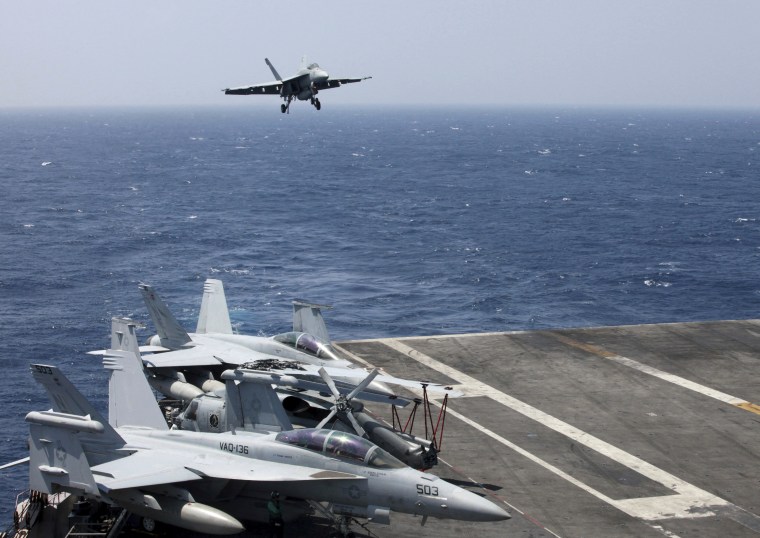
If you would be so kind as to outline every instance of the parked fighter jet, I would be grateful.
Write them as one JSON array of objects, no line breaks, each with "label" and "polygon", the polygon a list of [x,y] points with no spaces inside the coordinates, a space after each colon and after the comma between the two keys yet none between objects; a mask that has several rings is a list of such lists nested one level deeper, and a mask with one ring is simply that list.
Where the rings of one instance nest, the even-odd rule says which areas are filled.
[{"label": "parked fighter jet", "polygon": [[[152,287],[145,284],[138,285],[158,333],[147,340],[149,345],[139,348],[142,353],[154,353],[142,357],[148,367],[162,370],[165,379],[153,378],[152,382],[182,390],[193,389],[176,383],[186,381],[178,370],[194,369],[195,383],[206,392],[214,389],[214,383],[207,383],[208,369],[222,366],[236,366],[275,359],[326,367],[334,378],[355,383],[366,375],[366,371],[338,355],[329,342],[329,335],[318,305],[294,300],[293,331],[268,337],[233,334],[224,290],[221,280],[209,279],[204,282],[204,292],[195,333],[187,333]],[[379,376],[367,389],[395,399],[395,394],[384,382],[387,376]],[[419,383],[392,378],[393,384],[419,387]],[[186,400],[198,394],[188,394],[176,398]],[[168,394],[166,390],[156,385],[156,389]],[[331,368],[343,369],[331,372]]]},{"label": "parked fighter jet", "polygon": [[282,114],[288,112],[292,99],[309,100],[317,110],[321,110],[321,103],[316,96],[319,90],[339,87],[344,84],[359,82],[372,77],[352,78],[332,78],[316,62],[307,65],[303,57],[301,68],[293,76],[283,79],[276,70],[267,57],[266,61],[276,80],[271,82],[236,88],[230,88],[223,90],[226,95],[256,95],[260,94],[279,95],[286,102],[281,105]]},{"label": "parked fighter jet", "polygon": [[[429,469],[437,464],[437,450],[430,441],[392,429],[364,411],[362,403],[355,402],[353,398],[399,406],[407,405],[408,400],[365,390],[380,373],[376,368],[355,384],[334,381],[325,368],[293,362],[268,360],[249,363],[233,370],[225,370],[220,377],[221,381],[205,381],[206,392],[198,386],[177,380],[169,381],[150,372],[148,378],[152,386],[169,397],[179,400],[188,400],[188,395],[194,395],[183,409],[177,408],[170,413],[174,426],[184,430],[219,433],[234,431],[275,432],[293,429],[293,422],[302,427],[311,426],[323,428],[336,416],[344,425],[342,431],[355,432],[383,448],[409,466],[418,469]],[[136,325],[131,319],[112,318],[111,349],[139,354],[139,346],[134,331]],[[356,374],[345,369],[331,368],[333,375],[351,378]],[[413,385],[417,383],[388,376],[382,376],[386,381]],[[330,403],[323,395],[329,389],[334,401]]]},{"label": "parked fighter jet", "polygon": [[[188,333],[179,323],[167,306],[150,285],[142,284],[138,285],[158,334],[148,339],[148,346],[140,349],[144,352],[154,352],[149,365],[156,367],[216,366],[220,364],[239,365],[256,360],[276,358],[292,360],[324,366],[356,367],[353,363],[341,358],[328,343],[313,335],[296,330],[296,327],[314,327],[326,337],[327,331],[318,306],[294,301],[294,331],[268,337],[234,334],[232,328],[222,281],[208,278],[204,284],[204,291],[195,333]],[[305,311],[306,307],[312,312],[309,316]]]},{"label": "parked fighter jet", "polygon": [[[498,521],[511,517],[505,510],[473,493],[433,476],[407,467],[379,447],[366,440],[344,432],[315,429],[288,430],[277,433],[214,434],[169,430],[147,383],[138,353],[110,349],[103,362],[110,371],[108,423],[55,366],[35,364],[30,367],[35,380],[44,386],[54,407],[48,411],[28,413],[26,419],[30,424],[30,488],[49,494],[65,490],[114,504],[139,515],[179,527],[214,534],[235,534],[245,528],[241,520],[260,520],[266,517],[265,502],[273,490],[285,497],[282,508],[285,519],[304,513],[306,500],[331,503],[335,514],[368,518],[377,523],[389,523],[390,510],[423,516],[423,523],[429,516],[470,521]],[[134,325],[126,325],[126,331],[134,331]]]}]

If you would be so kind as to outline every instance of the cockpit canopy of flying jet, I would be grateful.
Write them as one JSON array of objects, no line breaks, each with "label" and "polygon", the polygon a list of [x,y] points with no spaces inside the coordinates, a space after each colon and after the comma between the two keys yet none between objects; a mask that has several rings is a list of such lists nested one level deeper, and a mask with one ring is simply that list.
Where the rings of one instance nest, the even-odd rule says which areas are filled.
[{"label": "cockpit canopy of flying jet", "polygon": [[342,458],[356,464],[362,464],[377,468],[384,469],[402,468],[407,466],[384,450],[367,440],[356,435],[340,431],[321,429],[305,428],[301,429],[284,431],[276,435],[275,439],[280,442],[286,443],[330,456]]},{"label": "cockpit canopy of flying jet", "polygon": [[341,359],[329,344],[324,343],[316,337],[310,334],[301,332],[289,332],[276,335],[272,338],[276,341],[289,346],[297,350],[308,354],[318,358],[322,358],[334,360],[339,360]]},{"label": "cockpit canopy of flying jet", "polygon": [[307,69],[320,69],[320,66],[316,63],[312,63],[307,66]]}]

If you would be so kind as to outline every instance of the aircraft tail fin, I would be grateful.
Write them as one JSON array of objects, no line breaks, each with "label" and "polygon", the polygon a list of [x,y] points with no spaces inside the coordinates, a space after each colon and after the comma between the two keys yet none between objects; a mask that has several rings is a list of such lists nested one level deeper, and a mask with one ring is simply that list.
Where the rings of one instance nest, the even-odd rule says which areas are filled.
[{"label": "aircraft tail fin", "polygon": [[179,323],[171,312],[168,307],[155,292],[153,288],[146,284],[139,284],[139,288],[142,294],[143,298],[152,320],[156,327],[162,346],[171,349],[177,349],[192,341],[185,329]]},{"label": "aircraft tail fin", "polygon": [[330,337],[323,317],[321,311],[322,308],[331,308],[331,306],[314,304],[298,300],[293,300],[293,331],[309,333],[326,343],[330,343]]},{"label": "aircraft tail fin", "polygon": [[274,76],[277,81],[282,81],[283,79],[282,78],[276,70],[273,65],[269,60],[268,58],[265,58],[265,61],[267,65],[268,65]]},{"label": "aircraft tail fin", "polygon": [[108,350],[103,358],[104,368],[110,370],[109,389],[109,422],[113,427],[130,426],[140,426],[160,430],[168,430],[168,425],[157,403],[153,392],[145,375],[135,330],[136,324],[132,320],[114,317],[112,321],[112,349]]},{"label": "aircraft tail fin", "polygon": [[272,386],[271,379],[259,378],[240,370],[227,370],[222,375],[222,379],[225,380],[226,388],[225,394],[228,424],[231,428],[249,431],[276,431],[289,430],[293,427],[288,418],[284,408]]},{"label": "aircraft tail fin", "polygon": [[233,334],[223,285],[220,280],[212,279],[207,279],[204,284],[204,290],[196,332],[200,334],[211,333]]},{"label": "aircraft tail fin", "polygon": [[89,467],[121,457],[116,451],[126,445],[124,440],[57,367],[48,365],[32,364],[31,369],[34,379],[44,387],[53,405],[53,410],[41,412],[31,411],[25,418],[30,424],[30,489],[53,493],[61,490],[82,492],[95,496],[100,495]]}]

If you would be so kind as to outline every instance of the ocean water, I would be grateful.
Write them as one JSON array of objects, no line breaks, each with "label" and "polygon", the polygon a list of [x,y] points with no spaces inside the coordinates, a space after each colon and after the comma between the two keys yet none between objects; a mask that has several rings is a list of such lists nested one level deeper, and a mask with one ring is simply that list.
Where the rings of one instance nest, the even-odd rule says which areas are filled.
[{"label": "ocean water", "polygon": [[[103,410],[106,406],[106,377],[97,359],[84,352],[108,346],[111,316],[125,314],[151,326],[137,290],[138,281],[153,284],[188,328],[194,328],[205,278],[223,279],[234,323],[241,333],[272,334],[290,329],[292,299],[301,298],[335,306],[325,314],[333,339],[344,339],[703,320],[756,318],[760,309],[760,117],[758,113],[687,111],[327,108],[319,113],[302,105],[285,116],[257,108],[0,111],[0,358],[6,382],[0,385],[0,463],[27,456],[25,413],[49,407],[27,370],[30,362],[56,363]],[[14,493],[26,487],[26,471],[0,472],[0,521],[10,521]]]}]

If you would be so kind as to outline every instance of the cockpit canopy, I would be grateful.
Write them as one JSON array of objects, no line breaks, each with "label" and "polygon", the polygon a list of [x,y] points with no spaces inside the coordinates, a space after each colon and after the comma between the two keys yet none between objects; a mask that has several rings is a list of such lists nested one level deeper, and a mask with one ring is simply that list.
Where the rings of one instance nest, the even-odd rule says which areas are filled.
[{"label": "cockpit canopy", "polygon": [[306,428],[302,429],[285,431],[275,435],[277,441],[289,444],[331,456],[348,460],[356,464],[362,464],[382,469],[402,468],[406,465],[384,450],[365,439],[356,435],[340,431],[332,430]]},{"label": "cockpit canopy", "polygon": [[301,332],[289,332],[280,334],[273,336],[274,340],[294,348],[299,351],[306,353],[315,357],[333,360],[340,360],[340,359],[330,345],[323,342],[316,337],[310,334]]},{"label": "cockpit canopy", "polygon": [[308,65],[307,69],[320,69],[320,66],[316,63],[312,63]]}]

